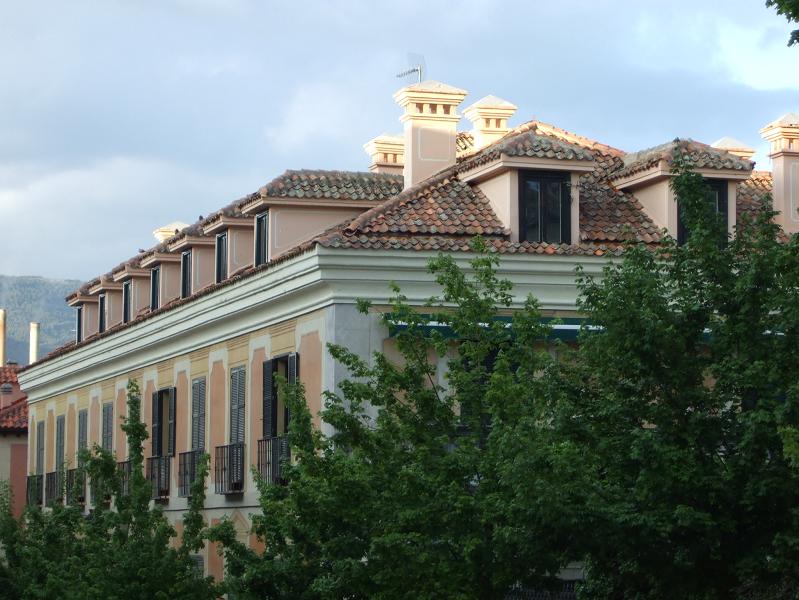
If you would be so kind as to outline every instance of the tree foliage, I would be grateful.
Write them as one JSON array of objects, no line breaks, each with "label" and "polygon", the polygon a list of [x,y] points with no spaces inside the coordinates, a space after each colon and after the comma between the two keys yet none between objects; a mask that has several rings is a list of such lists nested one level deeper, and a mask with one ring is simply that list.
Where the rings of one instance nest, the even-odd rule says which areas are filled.
[{"label": "tree foliage", "polygon": [[[766,0],[766,6],[776,8],[778,14],[785,16],[789,22],[799,23],[799,0]],[[790,46],[799,43],[799,29],[797,29],[792,31],[788,44]]]},{"label": "tree foliage", "polygon": [[189,554],[197,551],[201,543],[203,521],[200,513],[204,499],[204,479],[207,472],[207,457],[202,463],[189,510],[185,518],[185,530],[181,543],[174,544],[176,533],[158,506],[150,507],[152,486],[144,477],[142,445],[148,434],[140,418],[140,397],[137,383],[131,379],[128,383],[128,414],[122,427],[127,436],[131,472],[128,486],[123,486],[114,456],[99,447],[83,453],[81,469],[90,477],[94,500],[90,513],[84,516],[82,506],[57,504],[47,509],[29,507],[21,520],[17,521],[11,515],[6,495],[0,508],[0,541],[4,553],[0,571],[4,585],[0,589],[2,597],[21,599],[100,599],[216,598],[220,591],[214,583],[198,574]]}]

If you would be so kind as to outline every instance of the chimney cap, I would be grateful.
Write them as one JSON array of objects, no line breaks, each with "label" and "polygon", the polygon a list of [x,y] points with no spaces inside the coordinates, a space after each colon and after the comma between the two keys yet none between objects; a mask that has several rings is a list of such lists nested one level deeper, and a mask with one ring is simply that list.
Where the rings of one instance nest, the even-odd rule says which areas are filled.
[{"label": "chimney cap", "polygon": [[711,147],[719,149],[727,150],[738,149],[752,149],[747,144],[729,136],[725,136],[716,141],[711,144]]},{"label": "chimney cap", "polygon": [[188,224],[178,221],[173,222],[158,228],[153,231],[153,235],[159,243],[163,242],[189,226]]},{"label": "chimney cap", "polygon": [[487,95],[475,102],[467,108],[478,108],[482,107],[491,108],[504,108],[516,110],[517,106],[508,101],[493,95]]},{"label": "chimney cap", "polygon": [[469,93],[464,90],[455,87],[435,80],[425,80],[427,81],[420,82],[406,86],[402,90],[421,92],[432,92],[437,93],[459,95],[465,96]]},{"label": "chimney cap", "polygon": [[771,122],[764,127],[764,129],[771,127],[794,127],[799,126],[799,116],[795,113],[786,113],[777,119]]}]

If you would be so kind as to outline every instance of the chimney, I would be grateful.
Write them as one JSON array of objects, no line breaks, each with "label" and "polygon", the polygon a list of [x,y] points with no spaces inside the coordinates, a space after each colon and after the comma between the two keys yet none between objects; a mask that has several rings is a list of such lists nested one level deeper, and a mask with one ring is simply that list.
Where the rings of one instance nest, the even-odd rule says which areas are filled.
[{"label": "chimney", "polygon": [[479,100],[464,110],[464,116],[472,122],[472,134],[474,141],[474,149],[478,150],[496,141],[505,135],[509,130],[507,124],[508,120],[516,112],[517,107],[509,102],[495,96],[489,95]]},{"label": "chimney", "polygon": [[750,160],[755,153],[755,149],[749,147],[744,143],[731,137],[724,137],[711,144],[711,147],[727,151],[732,154],[747,160]]},{"label": "chimney", "polygon": [[29,364],[35,363],[38,359],[39,330],[39,323],[31,322],[30,325],[30,337],[29,360]]},{"label": "chimney", "polygon": [[158,243],[162,243],[178,233],[188,226],[188,224],[181,222],[173,222],[157,229],[152,232]]},{"label": "chimney", "polygon": [[456,145],[457,125],[461,116],[455,112],[468,92],[436,81],[426,81],[401,88],[394,96],[395,101],[405,110],[400,120],[404,125],[404,187],[407,188],[440,171],[454,164],[456,160]]},{"label": "chimney", "polygon": [[396,136],[390,136],[386,134],[382,134],[368,142],[364,145],[364,149],[371,159],[369,170],[374,173],[381,173],[402,174],[404,162],[404,139],[402,135]]},{"label": "chimney", "polygon": [[0,367],[5,366],[6,359],[5,355],[6,345],[6,313],[4,309],[0,309]]},{"label": "chimney", "polygon": [[781,212],[775,219],[787,234],[799,232],[799,168],[799,115],[790,112],[764,127],[760,132],[763,138],[770,142],[770,157],[772,161],[773,198],[774,210]]}]

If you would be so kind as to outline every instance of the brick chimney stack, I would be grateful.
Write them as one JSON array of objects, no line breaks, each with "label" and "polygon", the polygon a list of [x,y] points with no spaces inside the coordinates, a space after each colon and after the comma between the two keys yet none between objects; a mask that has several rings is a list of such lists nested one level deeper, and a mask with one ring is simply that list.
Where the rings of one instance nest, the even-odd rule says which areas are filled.
[{"label": "brick chimney stack", "polygon": [[769,156],[772,161],[773,197],[774,209],[780,213],[776,218],[777,222],[788,235],[799,231],[799,114],[789,113],[766,125],[760,132],[762,137],[771,143]]}]

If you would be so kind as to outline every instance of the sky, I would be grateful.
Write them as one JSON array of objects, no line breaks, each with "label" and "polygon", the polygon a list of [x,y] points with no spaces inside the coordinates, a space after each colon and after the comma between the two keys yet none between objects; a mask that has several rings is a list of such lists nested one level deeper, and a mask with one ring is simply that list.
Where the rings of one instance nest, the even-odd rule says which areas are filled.
[{"label": "sky", "polygon": [[366,170],[369,162],[362,145],[377,134],[400,132],[400,111],[391,96],[404,83],[394,75],[407,67],[409,52],[425,56],[426,76],[470,91],[462,107],[490,93],[519,106],[511,125],[536,118],[631,152],[681,136],[709,143],[729,135],[757,148],[757,169],[771,168],[758,129],[787,112],[799,112],[799,48],[785,46],[792,26],[760,0],[593,0],[525,1],[457,0],[347,1],[188,0],[0,1],[0,274],[92,279],[154,244],[153,229],[178,220],[189,223],[258,188],[289,168]]}]

